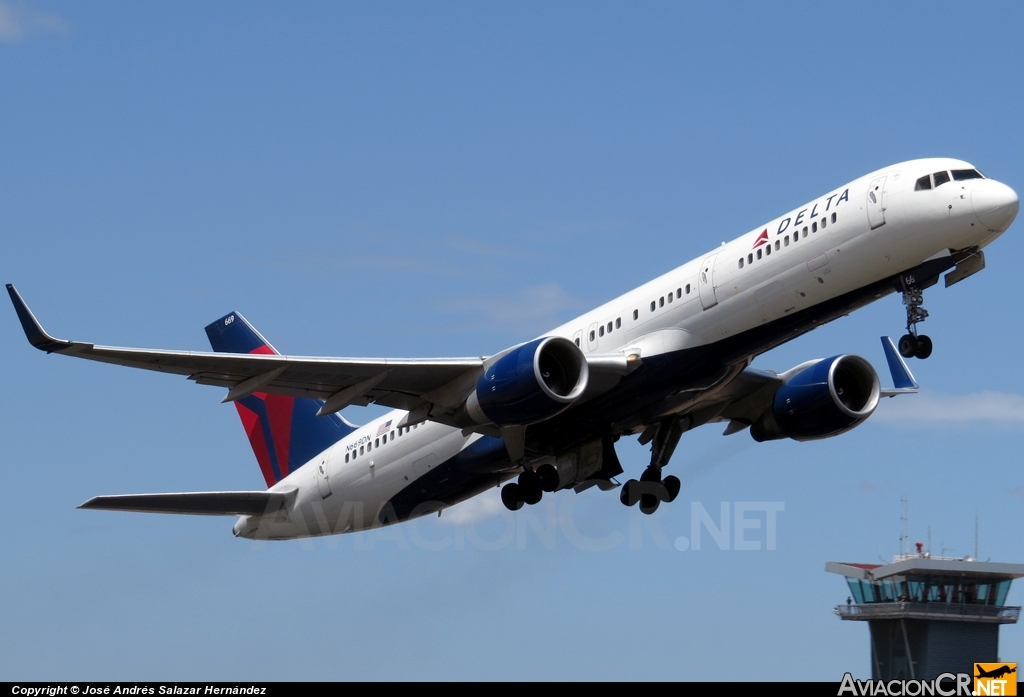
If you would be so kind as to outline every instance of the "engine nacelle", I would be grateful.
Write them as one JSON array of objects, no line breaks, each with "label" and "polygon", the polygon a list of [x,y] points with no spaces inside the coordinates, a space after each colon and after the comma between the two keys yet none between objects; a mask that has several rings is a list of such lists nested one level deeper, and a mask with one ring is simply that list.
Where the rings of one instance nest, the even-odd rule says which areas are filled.
[{"label": "engine nacelle", "polygon": [[552,417],[566,409],[581,396],[586,388],[589,374],[586,360],[581,350],[570,340],[559,337],[544,337],[514,348],[488,367],[467,400],[465,407],[466,414],[476,423],[505,426],[534,424]]},{"label": "engine nacelle", "polygon": [[870,416],[877,406],[880,395],[880,385],[877,373],[867,360],[853,355],[840,355],[820,361],[800,371],[785,382],[776,393],[772,406],[750,428],[751,435],[758,441],[785,438],[803,441],[832,437],[852,429]]}]

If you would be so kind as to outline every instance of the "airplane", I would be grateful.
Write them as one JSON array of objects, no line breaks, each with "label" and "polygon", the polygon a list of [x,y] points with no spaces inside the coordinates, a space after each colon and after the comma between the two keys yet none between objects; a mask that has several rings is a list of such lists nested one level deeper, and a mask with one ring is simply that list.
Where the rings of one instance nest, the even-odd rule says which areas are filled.
[{"label": "airplane", "polygon": [[1003,665],[990,671],[986,671],[977,664],[976,663],[977,673],[976,678],[1001,678],[1006,675],[1016,672],[1016,667],[1012,667],[1009,665]]},{"label": "airplane", "polygon": [[[947,288],[985,268],[984,248],[1010,227],[1020,209],[1017,193],[960,159],[936,158],[901,162],[851,181],[536,338],[487,357],[387,359],[297,357],[282,355],[238,312],[231,312],[206,327],[213,353],[110,347],[57,339],[46,332],[13,285],[6,286],[30,344],[41,351],[186,376],[198,384],[229,388],[223,402],[234,402],[267,485],[267,490],[96,496],[79,508],[147,512],[238,516],[233,534],[250,539],[290,539],[365,530],[432,514],[499,485],[504,505],[511,510],[538,503],[546,492],[620,489],[620,501],[650,514],[679,495],[680,479],[662,474],[684,432],[708,423],[726,423],[725,435],[747,430],[756,441],[787,438],[804,441],[834,437],[856,427],[870,416],[881,398],[914,392],[919,388],[903,358],[927,359],[934,346],[917,328],[927,317],[922,294],[944,274]],[[883,389],[873,365],[859,356],[844,354],[808,361],[780,373],[751,368],[754,357],[894,292],[906,306],[906,332],[895,346],[887,336],[881,338],[894,387]],[[617,483],[623,470],[614,450],[618,438],[636,435],[652,448],[650,462],[640,478]],[[394,410],[358,428],[337,414],[345,407],[374,403]]]}]

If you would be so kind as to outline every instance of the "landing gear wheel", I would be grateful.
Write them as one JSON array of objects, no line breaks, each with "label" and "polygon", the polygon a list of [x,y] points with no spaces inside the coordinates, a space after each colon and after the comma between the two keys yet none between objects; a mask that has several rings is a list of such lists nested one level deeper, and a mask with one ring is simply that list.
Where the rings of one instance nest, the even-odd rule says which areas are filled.
[{"label": "landing gear wheel", "polygon": [[519,495],[526,504],[533,505],[537,503],[542,499],[543,493],[540,478],[536,472],[530,470],[526,470],[519,476],[518,483]]},{"label": "landing gear wheel", "polygon": [[926,335],[919,335],[917,338],[917,347],[914,355],[919,359],[926,359],[931,355],[933,347],[931,339]]},{"label": "landing gear wheel", "polygon": [[667,502],[670,503],[674,501],[678,495],[681,489],[681,482],[678,477],[671,475],[663,479],[663,483],[667,490],[668,496]]},{"label": "landing gear wheel", "polygon": [[640,483],[634,479],[630,479],[624,484],[620,493],[620,501],[624,504],[622,505],[631,506],[636,505],[640,499]]},{"label": "landing gear wheel", "polygon": [[540,486],[543,492],[554,492],[558,487],[560,480],[558,473],[555,467],[549,464],[545,464],[538,468],[536,472],[539,478]]},{"label": "landing gear wheel", "polygon": [[[911,334],[908,333],[902,336],[899,341],[898,348],[900,354],[905,358],[910,358],[917,355],[919,344],[919,339]],[[929,355],[930,353],[930,339],[929,341]]]},{"label": "landing gear wheel", "polygon": [[520,488],[518,484],[514,483],[509,483],[502,488],[501,493],[501,499],[506,508],[511,511],[515,511],[521,509],[525,503],[520,497]]},{"label": "landing gear wheel", "polygon": [[643,494],[640,499],[640,505],[639,507],[641,512],[647,515],[651,515],[658,509],[660,502],[657,496],[653,494]]}]

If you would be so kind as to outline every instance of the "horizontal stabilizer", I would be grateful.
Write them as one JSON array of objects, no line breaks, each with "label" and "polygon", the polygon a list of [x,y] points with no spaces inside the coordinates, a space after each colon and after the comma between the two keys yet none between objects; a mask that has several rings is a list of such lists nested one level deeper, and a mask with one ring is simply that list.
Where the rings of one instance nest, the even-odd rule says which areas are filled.
[{"label": "horizontal stabilizer", "polygon": [[901,394],[915,393],[919,391],[919,386],[902,357],[889,337],[883,336],[881,340],[892,378],[894,388],[884,388],[880,391],[882,396],[891,397]]},{"label": "horizontal stabilizer", "polygon": [[79,509],[93,509],[156,513],[207,515],[262,515],[276,512],[285,506],[289,498],[294,496],[294,492],[243,491],[239,492],[200,492],[97,496],[82,504]]}]

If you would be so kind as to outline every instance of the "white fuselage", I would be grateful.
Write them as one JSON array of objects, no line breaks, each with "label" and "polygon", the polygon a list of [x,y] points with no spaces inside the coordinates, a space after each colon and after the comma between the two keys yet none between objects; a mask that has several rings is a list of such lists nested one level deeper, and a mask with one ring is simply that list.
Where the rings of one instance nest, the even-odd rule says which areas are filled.
[{"label": "white fuselage", "polygon": [[[904,162],[856,179],[542,335],[570,338],[587,354],[635,353],[644,358],[714,343],[893,276],[949,251],[987,245],[1008,227],[1016,213],[1016,196],[1010,188],[989,178],[950,181],[926,190],[914,190],[917,179],[932,172],[974,169],[966,162],[942,158]],[[428,420],[407,430],[396,428],[406,411],[393,411],[360,428],[275,485],[270,491],[296,491],[295,504],[272,520],[243,516],[235,526],[236,534],[251,537],[286,538],[354,531],[381,525],[380,511],[396,494],[482,436]]]}]

